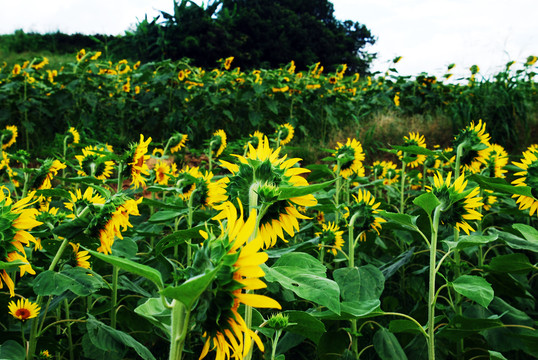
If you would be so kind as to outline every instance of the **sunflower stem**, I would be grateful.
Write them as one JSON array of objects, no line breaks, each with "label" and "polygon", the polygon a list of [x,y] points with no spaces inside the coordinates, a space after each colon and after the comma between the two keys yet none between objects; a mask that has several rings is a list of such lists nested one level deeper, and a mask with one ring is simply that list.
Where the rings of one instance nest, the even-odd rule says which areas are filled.
[{"label": "sunflower stem", "polygon": [[427,325],[428,333],[428,360],[435,360],[435,353],[434,332],[435,328],[434,324],[435,316],[435,287],[436,265],[437,239],[439,222],[441,210],[441,205],[435,208],[431,228],[430,255],[429,278],[428,314],[428,327]]},{"label": "sunflower stem", "polygon": [[[74,351],[72,337],[71,325],[69,322],[67,325],[68,347],[69,345],[69,358],[70,360],[74,360]],[[66,319],[70,319],[69,303],[66,297],[64,300],[65,309],[65,313]]]},{"label": "sunflower stem", "polygon": [[111,312],[110,317],[111,315],[111,327],[116,330],[116,321],[117,323],[116,314],[116,309],[118,301],[118,288],[119,268],[115,265],[113,265],[112,284],[112,297]]},{"label": "sunflower stem", "polygon": [[[455,179],[458,179],[460,175],[461,158],[464,148],[467,144],[466,140],[458,145],[456,150],[455,169]],[[455,261],[454,274],[456,280],[460,275],[460,271],[461,259],[459,250],[456,248],[454,251],[454,263]],[[457,292],[455,292],[455,311],[457,315],[462,315],[462,308],[461,304],[462,296]],[[457,343],[457,359],[463,359],[464,340],[462,337]],[[457,242],[459,238],[459,230],[456,228],[454,228],[454,242]]]},{"label": "sunflower stem", "polygon": [[[348,232],[349,236],[348,243],[348,268],[352,269],[355,267],[354,262],[354,257],[355,249],[354,247],[355,243],[353,235],[354,226],[355,220],[359,217],[359,212],[355,212],[351,218],[348,227]],[[351,320],[352,342],[352,350],[354,354],[358,354],[358,344],[356,336],[357,332],[357,319]]]},{"label": "sunflower stem", "polygon": [[174,299],[172,302],[172,307],[171,322],[172,326],[171,333],[171,340],[169,356],[169,360],[181,360],[184,346],[188,331],[188,326],[190,315],[190,311],[186,309],[185,305],[179,301]]},{"label": "sunflower stem", "polygon": [[337,160],[337,164],[336,175],[337,176],[336,180],[335,203],[335,209],[336,207],[335,216],[335,224],[338,225],[339,221],[339,202],[341,183],[341,179],[342,179],[340,175],[341,164],[339,160]]},{"label": "sunflower stem", "polygon": [[[402,160],[401,180],[400,193],[400,213],[403,214],[404,212],[404,197],[405,177],[405,172],[406,164],[405,160]],[[404,153],[403,156],[404,159],[406,157],[406,153]]]},{"label": "sunflower stem", "polygon": [[123,173],[123,162],[120,161],[118,165],[117,185],[117,189],[116,192],[120,192],[123,188],[122,171]]}]

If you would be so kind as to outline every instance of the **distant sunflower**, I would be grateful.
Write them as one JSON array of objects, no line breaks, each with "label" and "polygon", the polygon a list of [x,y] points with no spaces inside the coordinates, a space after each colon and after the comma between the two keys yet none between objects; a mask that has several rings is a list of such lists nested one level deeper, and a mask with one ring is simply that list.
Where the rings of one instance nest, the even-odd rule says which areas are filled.
[{"label": "distant sunflower", "polygon": [[106,200],[102,196],[98,194],[94,194],[94,189],[91,187],[89,187],[82,193],[80,188],[75,190],[75,193],[69,191],[70,197],[70,201],[64,203],[64,206],[73,213],[66,216],[69,218],[74,218],[81,214],[85,209],[86,207],[98,204],[105,204]]},{"label": "distant sunflower", "polygon": [[484,171],[487,172],[487,176],[493,177],[504,178],[507,171],[504,167],[508,164],[509,158],[507,153],[502,146],[495,144],[491,144],[490,146],[481,152],[481,156],[485,159],[485,167]]},{"label": "distant sunflower", "polygon": [[39,190],[44,189],[48,189],[52,188],[52,182],[53,178],[57,175],[59,170],[66,168],[66,165],[58,160],[47,159],[43,162],[42,166],[38,169],[34,182],[34,188]]},{"label": "distant sunflower", "polygon": [[250,329],[238,311],[238,307],[242,304],[256,308],[274,308],[281,309],[280,304],[272,298],[262,295],[250,293],[247,291],[263,289],[267,286],[260,278],[265,275],[260,266],[268,260],[268,255],[260,251],[264,241],[258,236],[249,241],[255,231],[256,213],[253,209],[245,222],[242,205],[238,202],[239,210],[229,201],[223,206],[223,210],[215,219],[221,221],[221,233],[218,237],[202,232],[205,240],[200,250],[215,264],[221,264],[221,269],[210,287],[200,297],[198,309],[203,309],[193,314],[198,320],[198,326],[203,334],[204,344],[199,359],[204,359],[211,350],[216,352],[215,359],[242,359],[250,352],[253,342],[263,352],[264,346],[258,335]]},{"label": "distant sunflower", "polygon": [[93,233],[96,233],[101,245],[96,250],[106,255],[111,253],[111,248],[116,238],[123,239],[122,233],[132,226],[129,220],[130,215],[139,216],[138,204],[140,204],[143,198],[141,197],[137,200],[129,199],[123,200],[111,213],[107,209],[105,214],[100,214],[101,219],[100,221],[101,225],[93,229]]},{"label": "distant sunflower", "polygon": [[155,183],[159,184],[160,185],[167,185],[170,178],[170,166],[165,162],[161,160],[159,160],[155,165],[153,170],[155,174]]},{"label": "distant sunflower", "polygon": [[290,143],[293,138],[294,134],[294,128],[291,124],[287,123],[281,125],[276,129],[275,133],[277,138],[277,142],[278,142],[280,146],[283,146],[289,143]]},{"label": "distant sunflower", "polygon": [[163,158],[164,154],[164,149],[160,148],[154,148],[152,152],[152,157],[157,158]]},{"label": "distant sunflower", "polygon": [[232,173],[226,186],[226,193],[229,199],[239,199],[244,205],[249,204],[249,192],[252,186],[257,187],[258,203],[261,207],[259,225],[259,231],[266,248],[274,246],[278,237],[285,241],[284,231],[290,236],[294,236],[295,232],[299,230],[299,224],[298,219],[309,219],[297,210],[298,206],[310,207],[317,204],[315,197],[311,194],[285,199],[278,199],[279,187],[284,186],[307,186],[309,182],[301,174],[309,173],[309,170],[294,166],[301,160],[297,158],[286,159],[286,156],[279,158],[280,148],[274,150],[270,149],[268,137],[264,138],[256,149],[249,143],[249,151],[245,157],[237,155],[238,163],[236,164],[225,161],[220,161],[220,165]]},{"label": "distant sunflower", "polygon": [[322,224],[322,231],[314,234],[320,238],[320,242],[319,247],[322,248],[323,244],[328,245],[331,247],[326,251],[336,256],[339,250],[341,251],[344,244],[343,236],[343,231],[334,223],[330,222],[326,224]]},{"label": "distant sunflower", "polygon": [[384,185],[391,185],[398,182],[399,175],[396,164],[391,161],[375,161],[372,166],[372,171],[376,176],[377,179],[382,179]]},{"label": "distant sunflower", "polygon": [[215,158],[221,155],[226,147],[227,145],[227,140],[226,133],[221,129],[222,130],[217,130],[213,135],[210,141],[210,147],[211,151],[215,151]]},{"label": "distant sunflower", "polygon": [[94,146],[88,146],[82,149],[82,155],[75,155],[75,158],[78,160],[80,168],[76,171],[79,176],[92,176],[100,180],[108,179],[112,175],[114,168],[114,161],[108,160],[104,150]]},{"label": "distant sunflower", "polygon": [[489,144],[490,136],[485,131],[487,125],[480,120],[477,124],[473,122],[460,132],[454,139],[453,144],[454,151],[453,155],[456,155],[456,150],[460,144],[464,144],[462,155],[460,159],[461,169],[465,172],[478,173],[486,161],[485,157],[487,153],[487,148],[491,145]]},{"label": "distant sunflower", "polygon": [[511,162],[521,170],[513,174],[518,177],[518,178],[511,182],[516,186],[527,186],[531,188],[531,193],[533,197],[515,194],[511,197],[517,198],[516,203],[520,204],[518,209],[522,210],[529,209],[529,215],[532,216],[536,212],[538,215],[538,148],[533,145],[523,152],[523,157],[520,162]]},{"label": "distant sunflower", "polygon": [[18,135],[18,131],[17,126],[13,125],[7,125],[5,129],[0,132],[0,133],[2,137],[2,149],[4,150],[12,146],[16,141],[16,139]]},{"label": "distant sunflower", "polygon": [[148,146],[152,140],[151,136],[144,142],[144,135],[140,134],[140,139],[138,143],[134,148],[134,152],[132,156],[132,162],[128,163],[128,165],[130,168],[130,173],[133,185],[135,189],[146,186],[146,180],[144,176],[149,176],[149,170],[148,166],[146,162],[150,157],[150,155],[147,155],[148,150]]},{"label": "distant sunflower", "polygon": [[66,143],[70,146],[70,145],[77,144],[80,142],[80,135],[78,131],[74,127],[70,127],[67,132],[67,136],[66,134],[67,139]]},{"label": "distant sunflower", "polygon": [[179,196],[183,201],[187,202],[189,199],[192,193],[196,187],[195,183],[197,178],[199,178],[203,176],[198,167],[194,167],[186,166],[180,170],[177,177],[177,182],[176,187],[182,191]]},{"label": "distant sunflower", "polygon": [[348,138],[346,143],[344,144],[337,142],[337,146],[333,155],[337,159],[337,164],[332,168],[335,173],[338,171],[338,162],[340,165],[340,170],[338,175],[340,175],[344,178],[349,178],[355,173],[360,172],[363,167],[362,161],[365,159],[365,156],[361,143],[355,139]]},{"label": "distant sunflower", "polygon": [[441,223],[452,226],[461,231],[462,230],[468,235],[475,229],[467,222],[470,220],[478,220],[482,219],[482,214],[475,209],[483,206],[482,197],[479,196],[480,190],[479,186],[466,191],[467,181],[464,174],[463,174],[452,182],[452,172],[448,173],[444,180],[441,173],[437,172],[434,176],[433,181],[433,185],[427,187],[428,191],[434,194],[443,205],[442,212],[440,218]]},{"label": "distant sunflower", "polygon": [[[10,262],[21,260],[26,263],[19,266],[20,276],[22,276],[27,272],[34,275],[35,273],[26,257],[26,253],[22,245],[28,246],[30,242],[37,244],[35,237],[28,232],[35,227],[43,224],[35,219],[39,212],[36,208],[29,208],[36,202],[32,200],[36,192],[29,193],[28,196],[14,203],[14,204],[6,187],[0,187],[0,222],[2,225],[2,229],[0,241],[0,260]],[[3,286],[4,282],[8,288],[12,298],[15,294],[13,281],[5,270],[0,270],[0,290]]]},{"label": "distant sunflower", "polygon": [[27,299],[18,299],[17,302],[11,301],[8,305],[9,313],[18,320],[25,321],[29,319],[34,318],[38,316],[40,311],[40,308],[37,303],[33,303]]},{"label": "distant sunflower", "polygon": [[73,247],[73,252],[74,262],[76,267],[81,267],[86,269],[90,269],[90,264],[88,260],[89,260],[90,256],[88,251],[81,251],[80,248],[80,244],[75,244],[71,242],[68,243]]},{"label": "distant sunflower", "polygon": [[383,218],[377,216],[380,203],[376,201],[375,197],[367,190],[363,189],[359,189],[357,195],[353,194],[353,199],[355,200],[350,206],[350,213],[354,215],[359,214],[355,219],[354,227],[360,232],[360,241],[366,241],[366,231],[374,230],[379,236],[379,231],[381,228],[381,223],[386,222]]},{"label": "distant sunflower", "polygon": [[176,133],[174,136],[174,142],[171,147],[170,149],[170,153],[172,154],[179,151],[180,150],[185,146],[187,141],[188,141],[188,135],[184,134]]},{"label": "distant sunflower", "polygon": [[254,133],[249,135],[249,139],[248,140],[246,145],[245,143],[245,148],[248,148],[248,144],[251,144],[254,148],[258,147],[259,144],[263,139],[265,135],[261,132],[259,131],[255,131]]},{"label": "distant sunflower", "polygon": [[[404,136],[404,141],[403,146],[416,146],[426,148],[426,144],[424,136],[414,132],[410,132],[408,136]],[[411,159],[407,161],[406,165],[411,168],[415,168],[423,164],[426,159],[426,155],[420,154],[405,154],[406,158]],[[404,157],[403,152],[399,150],[397,154],[401,161]]]}]

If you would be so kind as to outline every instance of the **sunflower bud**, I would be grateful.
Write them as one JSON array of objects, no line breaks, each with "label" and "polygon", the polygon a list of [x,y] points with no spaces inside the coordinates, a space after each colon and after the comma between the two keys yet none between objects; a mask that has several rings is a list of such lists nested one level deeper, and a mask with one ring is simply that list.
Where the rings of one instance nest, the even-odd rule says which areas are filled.
[{"label": "sunflower bud", "polygon": [[270,319],[268,319],[267,324],[268,327],[277,330],[281,330],[286,328],[289,324],[289,319],[288,315],[285,315],[281,313],[277,313],[272,315]]}]

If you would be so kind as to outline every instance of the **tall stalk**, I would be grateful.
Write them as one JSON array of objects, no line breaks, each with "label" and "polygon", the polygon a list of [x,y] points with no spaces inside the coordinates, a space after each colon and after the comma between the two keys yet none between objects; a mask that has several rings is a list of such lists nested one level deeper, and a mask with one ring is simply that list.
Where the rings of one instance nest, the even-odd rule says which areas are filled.
[{"label": "tall stalk", "polygon": [[435,327],[434,320],[435,322],[435,294],[436,290],[435,287],[436,265],[437,240],[440,215],[441,211],[441,205],[435,208],[433,218],[431,221],[431,234],[430,249],[429,280],[428,310],[428,326],[427,324],[428,332],[428,360],[435,360],[435,343],[434,339],[435,335],[434,333]]}]

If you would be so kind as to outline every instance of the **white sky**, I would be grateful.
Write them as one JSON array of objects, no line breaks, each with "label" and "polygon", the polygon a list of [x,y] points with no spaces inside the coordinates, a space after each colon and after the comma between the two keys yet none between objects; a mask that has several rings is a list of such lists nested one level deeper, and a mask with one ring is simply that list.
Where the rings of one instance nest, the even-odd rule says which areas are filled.
[{"label": "white sky", "polygon": [[[336,18],[340,20],[353,20],[365,25],[377,39],[376,44],[367,51],[378,53],[378,60],[373,63],[372,70],[384,72],[396,55],[404,58],[395,66],[401,75],[417,75],[424,71],[431,75],[442,76],[448,64],[455,63],[454,76],[468,76],[470,65],[479,65],[482,75],[487,76],[497,73],[507,62],[514,60],[521,65],[529,55],[538,55],[538,0],[435,0],[333,0]],[[26,32],[54,32],[58,30],[65,33],[110,34],[121,34],[147,15],[150,21],[161,11],[172,12],[174,0],[89,0],[0,0],[0,34],[7,34],[21,28]]]}]

